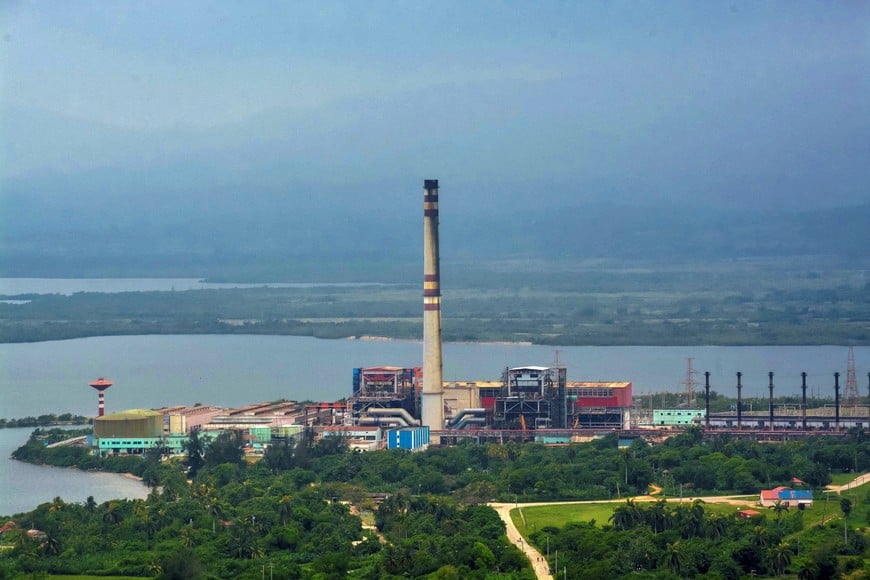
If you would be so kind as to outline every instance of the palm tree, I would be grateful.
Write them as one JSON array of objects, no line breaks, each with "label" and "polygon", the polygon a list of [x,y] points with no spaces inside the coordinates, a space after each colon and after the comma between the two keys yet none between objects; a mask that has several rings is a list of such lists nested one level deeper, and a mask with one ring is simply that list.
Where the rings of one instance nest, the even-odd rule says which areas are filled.
[{"label": "palm tree", "polygon": [[262,519],[258,520],[255,515],[251,515],[249,519],[249,525],[252,532],[258,535],[263,535],[265,528]]},{"label": "palm tree", "polygon": [[195,542],[194,531],[192,527],[188,525],[189,526],[185,526],[181,529],[180,536],[182,546],[189,549],[194,547]]},{"label": "palm tree", "polygon": [[147,508],[145,504],[142,500],[136,499],[133,503],[133,515],[136,517],[143,517],[147,512]]},{"label": "palm tree", "polygon": [[758,547],[766,547],[768,544],[768,537],[767,530],[762,526],[755,526],[752,531],[751,543]]},{"label": "palm tree", "polygon": [[626,499],[626,507],[629,508],[632,522],[635,525],[639,524],[643,522],[643,515],[641,509],[635,502],[633,499]]},{"label": "palm tree", "polygon": [[702,533],[704,526],[704,520],[705,512],[702,500],[696,498],[693,502],[687,513],[687,526],[690,536],[696,536]]},{"label": "palm tree", "polygon": [[685,561],[685,555],[683,551],[683,547],[680,541],[676,541],[666,545],[662,558],[662,564],[671,570],[675,574],[679,576]]},{"label": "palm tree", "polygon": [[721,514],[713,513],[707,521],[707,536],[711,539],[716,541],[721,540],[724,535],[727,525],[726,517]]},{"label": "palm tree", "polygon": [[88,496],[84,505],[85,509],[88,513],[94,513],[97,507],[97,503],[92,495]]},{"label": "palm tree", "polygon": [[62,498],[57,495],[52,501],[49,507],[49,512],[58,512],[64,509],[66,504]]},{"label": "palm tree", "polygon": [[263,550],[258,546],[256,536],[250,526],[242,520],[237,525],[233,527],[232,532],[227,544],[228,551],[232,557],[243,559],[255,559],[263,556]]},{"label": "palm tree", "polygon": [[157,469],[150,468],[146,469],[142,476],[142,481],[147,487],[152,489],[157,487],[160,483],[160,477]]},{"label": "palm tree", "polygon": [[149,573],[150,574],[155,577],[161,575],[163,571],[162,567],[158,561],[154,561],[149,564],[147,568]]},{"label": "palm tree", "polygon": [[138,525],[139,528],[144,532],[145,532],[149,540],[153,538],[154,534],[160,529],[159,523],[149,514],[145,514],[142,518]]},{"label": "palm tree", "polygon": [[622,531],[630,529],[632,526],[632,518],[630,510],[627,506],[620,506],[616,508],[608,519],[608,521],[612,521],[615,529]]},{"label": "palm tree", "polygon": [[844,516],[844,544],[848,542],[847,531],[847,521],[848,517],[852,510],[852,503],[850,499],[844,497],[840,499],[840,507],[842,512]]},{"label": "palm tree", "polygon": [[617,507],[608,519],[613,522],[614,527],[618,530],[627,530],[632,528],[642,521],[643,515],[633,500],[629,498],[626,500],[624,505]]},{"label": "palm tree", "polygon": [[663,498],[657,501],[647,512],[648,521],[653,525],[654,532],[656,534],[665,529],[670,517],[667,508],[667,501]]},{"label": "palm tree", "polygon": [[283,495],[277,503],[278,507],[278,513],[282,520],[282,525],[286,526],[286,518],[292,514],[292,498],[288,495]]},{"label": "palm tree", "polygon": [[215,497],[208,499],[207,510],[209,514],[213,519],[213,534],[215,531],[215,525],[217,519],[223,516],[224,512],[223,506],[219,500]]},{"label": "palm tree", "polygon": [[770,509],[774,510],[777,524],[779,527],[782,516],[784,512],[788,512],[789,508],[788,503],[784,503],[780,500],[777,500],[773,506],[770,506]]},{"label": "palm tree", "polygon": [[204,457],[205,451],[202,442],[199,437],[199,432],[193,429],[190,433],[187,441],[183,444],[182,449],[187,453],[187,457],[185,464],[188,468],[188,474],[190,478],[194,478],[199,470],[204,465]]},{"label": "palm tree", "polygon": [[108,502],[106,510],[103,516],[104,522],[110,524],[116,524],[121,521],[122,517],[118,502],[114,501]]},{"label": "palm tree", "polygon": [[59,538],[55,532],[50,530],[45,532],[45,537],[40,547],[44,554],[49,555],[57,555],[61,553]]},{"label": "palm tree", "polygon": [[767,556],[768,564],[777,576],[782,575],[790,564],[793,553],[790,547],[787,543],[782,542],[772,547],[767,552]]},{"label": "palm tree", "polygon": [[191,493],[194,498],[199,499],[206,499],[213,495],[214,489],[206,483],[202,483],[193,487]]}]

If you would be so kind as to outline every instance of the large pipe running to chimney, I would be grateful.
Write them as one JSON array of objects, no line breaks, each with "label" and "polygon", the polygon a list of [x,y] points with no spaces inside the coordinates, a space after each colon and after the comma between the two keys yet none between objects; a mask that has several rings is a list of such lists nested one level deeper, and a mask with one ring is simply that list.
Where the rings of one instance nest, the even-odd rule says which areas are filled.
[{"label": "large pipe running to chimney", "polygon": [[422,424],[433,430],[440,430],[444,428],[442,368],[441,306],[439,248],[439,240],[438,227],[439,223],[438,194],[439,189],[438,180],[428,179],[424,181],[424,274],[423,297],[423,383],[421,402],[421,414]]}]

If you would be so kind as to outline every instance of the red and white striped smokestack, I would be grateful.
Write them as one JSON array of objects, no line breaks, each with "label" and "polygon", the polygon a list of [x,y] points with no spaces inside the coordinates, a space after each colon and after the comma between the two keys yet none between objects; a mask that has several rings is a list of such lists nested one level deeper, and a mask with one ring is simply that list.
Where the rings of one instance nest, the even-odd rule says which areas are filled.
[{"label": "red and white striped smokestack", "polygon": [[424,275],[423,298],[423,385],[421,403],[421,423],[433,430],[444,429],[443,404],[440,272],[439,257],[439,237],[438,180],[424,180]]}]

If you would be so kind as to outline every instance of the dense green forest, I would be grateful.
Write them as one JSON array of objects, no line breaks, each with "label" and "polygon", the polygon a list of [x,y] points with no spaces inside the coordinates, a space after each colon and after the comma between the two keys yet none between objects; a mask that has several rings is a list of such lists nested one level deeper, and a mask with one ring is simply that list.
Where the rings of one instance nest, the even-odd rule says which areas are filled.
[{"label": "dense green forest", "polygon": [[[870,284],[866,271],[842,269],[815,270],[804,261],[754,261],[662,267],[651,264],[583,264],[553,261],[523,260],[465,265],[443,272],[443,337],[449,341],[504,341],[559,345],[747,345],[870,344]],[[9,297],[27,303],[0,303],[0,342],[23,342],[118,334],[272,334],[339,338],[369,336],[414,339],[421,337],[421,290],[417,284],[202,290],[178,292],[79,293],[72,295],[24,295]]]},{"label": "dense green forest", "polygon": [[29,427],[41,427],[64,424],[69,425],[82,425],[90,423],[93,419],[79,415],[68,413],[56,414],[51,414],[44,414],[37,417],[31,416],[16,418],[0,418],[0,428]]},{"label": "dense green forest", "polygon": [[[260,462],[248,463],[241,454],[241,440],[227,433],[205,447],[196,438],[189,446],[186,460],[161,461],[157,452],[144,457],[94,459],[86,464],[84,450],[51,451],[37,439],[52,432],[42,431],[15,454],[22,459],[109,469],[131,467],[154,489],[146,500],[69,504],[58,498],[14,519],[47,535],[40,540],[18,533],[2,540],[12,548],[0,552],[0,575],[36,571],[196,578],[259,578],[264,566],[278,578],[386,578],[402,576],[440,578],[531,578],[533,573],[518,550],[507,542],[501,520],[485,503],[494,500],[514,502],[577,499],[613,499],[644,494],[652,482],[662,486],[664,496],[739,493],[752,494],[798,477],[818,491],[834,474],[870,470],[870,442],[857,430],[841,440],[823,437],[774,445],[720,437],[705,441],[698,430],[691,429],[654,447],[638,439],[627,449],[618,449],[616,436],[564,447],[509,443],[433,448],[417,454],[396,450],[361,453],[348,451],[340,438],[313,443],[308,436],[272,446]],[[833,525],[805,525],[802,512],[770,511],[746,522],[709,511],[701,504],[651,503],[649,508],[615,503],[612,520],[536,530],[527,537],[544,553],[548,544],[553,567],[556,549],[569,577],[635,577],[685,577],[738,578],[746,574],[776,575],[785,570],[810,578],[827,578],[863,566],[868,541],[859,529],[870,524],[869,498],[853,494],[847,521],[837,518]]]}]

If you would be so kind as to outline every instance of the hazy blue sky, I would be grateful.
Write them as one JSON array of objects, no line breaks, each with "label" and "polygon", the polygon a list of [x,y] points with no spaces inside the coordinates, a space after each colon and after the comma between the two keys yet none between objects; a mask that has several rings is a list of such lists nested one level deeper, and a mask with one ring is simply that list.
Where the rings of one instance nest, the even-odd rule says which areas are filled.
[{"label": "hazy blue sky", "polygon": [[62,196],[66,182],[112,180],[116,195],[143,195],[140,176],[149,175],[156,189],[181,182],[187,190],[227,185],[251,197],[277,191],[289,196],[341,191],[395,195],[420,188],[423,178],[436,177],[466,204],[491,203],[499,196],[516,205],[614,199],[646,204],[667,200],[701,205],[824,206],[870,201],[870,2],[851,2],[323,2],[5,2],[0,3],[0,121],[2,125],[2,180],[24,191]]}]

